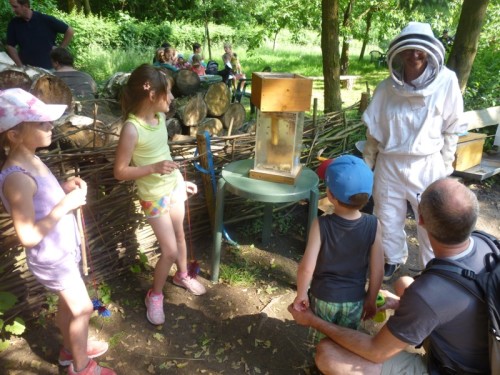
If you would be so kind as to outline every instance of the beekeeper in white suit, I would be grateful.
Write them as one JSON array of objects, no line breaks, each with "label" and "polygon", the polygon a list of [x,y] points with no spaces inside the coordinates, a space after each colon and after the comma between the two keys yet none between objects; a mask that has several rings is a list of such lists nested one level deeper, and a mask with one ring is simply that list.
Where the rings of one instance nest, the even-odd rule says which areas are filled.
[{"label": "beekeeper in white suit", "polygon": [[[363,153],[364,161],[374,169],[374,190],[375,214],[382,224],[385,259],[384,280],[389,280],[401,265],[407,261],[408,249],[404,227],[407,210],[407,202],[409,200],[418,222],[418,195],[424,191],[429,184],[453,172],[452,165],[457,144],[458,134],[466,131],[466,124],[462,122],[463,100],[455,73],[444,66],[445,51],[442,44],[434,35],[429,24],[411,21],[391,43],[387,55],[390,76],[379,84],[374,93],[373,99],[363,115],[363,120],[367,127],[367,140]],[[425,229],[417,225],[421,267],[434,257]]]}]

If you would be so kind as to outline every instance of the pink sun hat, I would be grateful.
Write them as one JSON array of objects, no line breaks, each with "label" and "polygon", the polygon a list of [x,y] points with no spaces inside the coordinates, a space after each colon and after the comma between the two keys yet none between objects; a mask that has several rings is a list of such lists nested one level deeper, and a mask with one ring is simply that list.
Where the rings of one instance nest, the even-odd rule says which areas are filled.
[{"label": "pink sun hat", "polygon": [[6,89],[0,92],[0,133],[6,131],[23,122],[47,122],[54,121],[61,117],[67,106],[58,104],[46,104],[31,94],[19,88]]}]

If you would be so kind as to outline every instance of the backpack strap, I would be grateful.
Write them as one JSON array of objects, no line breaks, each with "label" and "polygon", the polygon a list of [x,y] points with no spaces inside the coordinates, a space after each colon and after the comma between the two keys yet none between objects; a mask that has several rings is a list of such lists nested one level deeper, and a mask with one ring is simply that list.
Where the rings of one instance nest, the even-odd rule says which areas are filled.
[{"label": "backpack strap", "polygon": [[458,284],[467,290],[471,294],[477,298],[482,302],[485,303],[484,294],[476,283],[476,273],[472,270],[463,267],[457,262],[447,259],[433,258],[427,265],[423,272],[426,273],[435,274]]},{"label": "backpack strap", "polygon": [[491,249],[494,254],[500,255],[500,240],[498,239],[494,236],[486,232],[479,230],[474,230],[471,235],[475,237],[479,238],[486,242]]}]

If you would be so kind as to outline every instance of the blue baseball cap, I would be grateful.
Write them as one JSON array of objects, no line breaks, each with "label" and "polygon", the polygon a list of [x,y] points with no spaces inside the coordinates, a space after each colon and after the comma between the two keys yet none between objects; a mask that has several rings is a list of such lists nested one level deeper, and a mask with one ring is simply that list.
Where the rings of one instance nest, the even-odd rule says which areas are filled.
[{"label": "blue baseball cap", "polygon": [[365,193],[371,196],[373,187],[373,172],[362,159],[351,155],[344,155],[334,159],[326,169],[326,184],[329,189],[336,199],[346,204],[350,204],[350,197],[356,194]]}]

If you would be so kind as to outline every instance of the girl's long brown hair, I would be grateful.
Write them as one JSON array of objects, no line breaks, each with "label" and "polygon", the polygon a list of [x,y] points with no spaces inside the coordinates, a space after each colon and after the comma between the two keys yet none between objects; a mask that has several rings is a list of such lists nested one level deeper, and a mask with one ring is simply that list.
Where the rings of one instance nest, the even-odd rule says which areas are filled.
[{"label": "girl's long brown hair", "polygon": [[162,70],[162,68],[153,66],[149,64],[143,64],[138,67],[132,72],[126,85],[123,90],[121,98],[121,106],[124,119],[127,119],[130,113],[136,113],[138,109],[142,106],[144,101],[148,99],[151,91],[154,91],[156,96],[159,97],[168,95],[169,89],[169,85],[172,86],[171,78],[166,75]]}]

